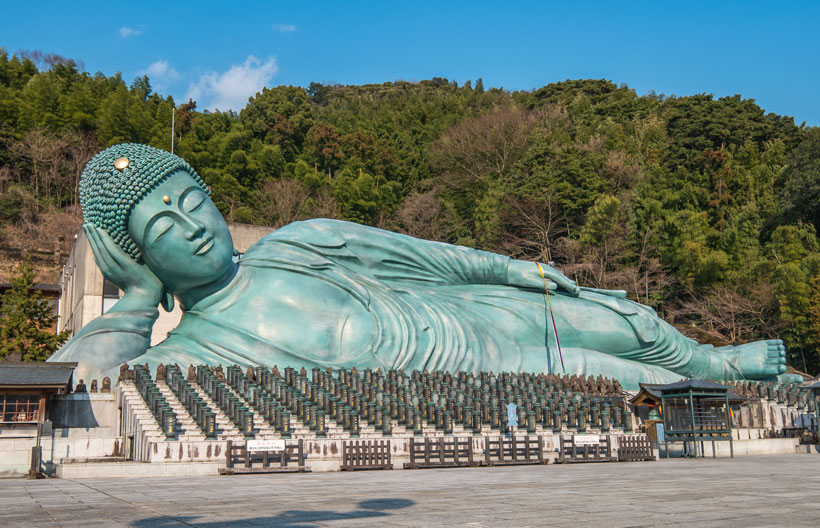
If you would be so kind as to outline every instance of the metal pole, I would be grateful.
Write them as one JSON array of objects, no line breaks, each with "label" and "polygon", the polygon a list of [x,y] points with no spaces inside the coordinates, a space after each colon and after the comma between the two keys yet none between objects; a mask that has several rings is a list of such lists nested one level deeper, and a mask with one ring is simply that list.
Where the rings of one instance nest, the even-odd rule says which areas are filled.
[{"label": "metal pole", "polygon": [[730,458],[733,458],[733,437],[731,425],[731,421],[729,411],[728,390],[725,395],[725,414],[727,423],[727,427],[729,431],[730,451]]},{"label": "metal pole", "polygon": [[691,424],[690,422],[691,427],[693,447],[695,451],[695,457],[697,457],[697,442],[695,436],[696,431],[695,430],[694,400],[693,391],[690,389],[688,394],[690,402],[690,408]]}]

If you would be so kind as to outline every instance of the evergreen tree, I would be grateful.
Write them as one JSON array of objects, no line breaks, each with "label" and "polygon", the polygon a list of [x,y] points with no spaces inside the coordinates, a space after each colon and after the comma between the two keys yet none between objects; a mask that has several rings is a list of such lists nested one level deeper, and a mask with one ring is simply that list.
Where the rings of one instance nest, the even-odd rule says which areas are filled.
[{"label": "evergreen tree", "polygon": [[25,262],[20,264],[12,281],[12,287],[0,299],[0,359],[16,354],[24,361],[45,361],[69,336],[68,330],[55,334],[53,330],[56,320],[56,316],[40,292],[34,289],[36,273],[30,263]]}]

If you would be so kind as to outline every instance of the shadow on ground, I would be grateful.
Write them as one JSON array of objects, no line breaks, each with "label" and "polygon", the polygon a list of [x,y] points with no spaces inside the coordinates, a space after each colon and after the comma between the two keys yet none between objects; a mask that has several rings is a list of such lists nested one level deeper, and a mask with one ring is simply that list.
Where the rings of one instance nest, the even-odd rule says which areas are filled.
[{"label": "shadow on ground", "polygon": [[171,516],[149,517],[130,523],[133,528],[158,528],[186,526],[193,526],[199,528],[211,528],[222,527],[235,528],[253,526],[266,526],[304,528],[315,526],[315,523],[336,520],[371,519],[391,516],[390,510],[406,508],[416,504],[412,500],[393,498],[381,498],[358,502],[356,509],[346,512],[327,510],[286,510],[274,516],[243,518],[234,520],[222,519],[198,522],[198,516]]}]

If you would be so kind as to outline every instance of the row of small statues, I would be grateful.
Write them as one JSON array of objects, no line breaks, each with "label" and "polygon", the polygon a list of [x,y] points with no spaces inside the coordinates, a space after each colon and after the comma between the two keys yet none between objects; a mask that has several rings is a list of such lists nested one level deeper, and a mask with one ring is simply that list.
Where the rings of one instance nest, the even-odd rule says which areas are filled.
[{"label": "row of small statues", "polygon": [[[556,388],[569,389],[574,392],[604,396],[619,396],[624,393],[620,382],[600,375],[596,377],[590,376],[586,377],[577,375],[537,374],[534,379],[543,379],[548,383],[552,383]],[[763,382],[751,381],[739,381],[735,383],[722,383],[731,389],[737,395],[753,399],[759,397],[759,388],[761,384],[769,385]],[[120,369],[120,376],[118,380],[133,380],[133,372],[128,368],[127,364],[123,364]],[[208,367],[221,381],[225,381],[225,375],[222,365]],[[166,378],[166,366],[160,363],[157,367],[156,379],[161,380]],[[187,378],[189,382],[196,381],[196,368],[191,364],[188,368]],[[450,375],[448,371],[435,371],[431,374],[425,370],[422,374],[436,378]],[[111,392],[110,378],[105,377],[100,392]],[[253,367],[248,366],[246,370],[246,377],[252,381],[256,381]],[[85,385],[81,379],[74,392],[86,392]],[[272,369],[273,377],[282,378],[282,374],[275,364]],[[92,380],[90,392],[97,392],[97,380]],[[352,375],[359,377],[359,371],[354,366],[351,370]],[[299,371],[302,376],[307,376],[307,370],[303,366]],[[332,375],[333,369],[327,366],[326,372]],[[403,377],[405,372],[399,369],[398,374]],[[381,375],[381,369],[375,369],[376,374]],[[513,378],[521,374],[510,373]],[[489,376],[494,376],[494,372],[490,372]],[[779,388],[779,383],[774,385]]]},{"label": "row of small statues", "polygon": [[[556,388],[569,389],[575,392],[602,396],[623,395],[623,390],[618,380],[613,380],[599,375],[596,379],[592,376],[587,377],[574,375],[540,374],[534,377],[539,380],[543,378],[548,383],[552,383]],[[209,367],[219,379],[224,381],[224,373],[221,365],[214,367]],[[253,367],[248,367],[246,371],[246,377],[251,381],[256,381]],[[435,378],[444,375],[449,375],[449,371],[434,371],[431,377]],[[272,369],[272,376],[279,378],[283,377],[275,364]],[[189,368],[189,379],[195,379],[195,369],[192,364]],[[359,371],[355,367],[350,370],[353,376],[359,377]],[[300,370],[300,376],[307,376],[307,370],[303,366]],[[333,369],[328,367],[325,372],[332,374]],[[374,373],[381,375],[381,369],[377,368]],[[399,369],[398,374],[403,377],[405,372]],[[423,374],[428,377],[430,374],[425,370]],[[494,372],[490,372],[489,376],[494,376]],[[519,375],[511,373],[514,378]]]},{"label": "row of small statues", "polygon": [[795,388],[800,386],[797,384],[784,384],[768,382],[748,381],[738,381],[734,383],[728,382],[724,382],[713,380],[707,380],[725,385],[736,395],[751,399],[757,399],[761,397],[761,387],[765,388],[772,385],[776,391],[784,387],[789,388]]},{"label": "row of small statues", "polygon": [[591,375],[587,377],[574,375],[566,375],[560,376],[553,374],[545,374],[546,382],[553,382],[556,386],[560,386],[564,389],[570,389],[574,392],[605,396],[610,396],[614,395],[618,396],[623,394],[623,389],[619,381],[604,377],[600,375],[595,379]]},{"label": "row of small statues", "polygon": [[[598,396],[619,396],[623,394],[623,390],[618,380],[613,380],[600,375],[596,378],[591,376],[544,374],[533,375],[529,374],[504,373],[498,375],[513,378],[525,375],[535,380],[551,383],[558,389],[568,389],[574,392]],[[222,365],[208,367],[220,381],[225,381],[225,375]],[[431,375],[426,369],[423,373],[425,377],[429,376],[434,379],[451,375],[448,371],[433,371]],[[166,379],[166,365],[158,364],[156,372],[156,380]],[[193,364],[188,366],[187,379],[190,383],[196,381],[196,368]],[[122,365],[120,373],[120,379],[133,379],[133,373],[129,374],[128,365]],[[253,367],[248,366],[246,370],[246,377],[251,381],[257,382]],[[277,378],[284,377],[275,364],[272,369],[272,375]],[[359,371],[354,367],[350,371],[353,376],[359,377]],[[308,372],[304,366],[300,370],[300,375],[307,376]],[[327,367],[326,372],[331,376],[333,372],[332,367]],[[376,368],[375,373],[379,376],[383,375],[381,369]],[[398,370],[397,374],[402,377],[406,375],[403,370]],[[494,379],[495,374],[491,372],[487,375]]]},{"label": "row of small statues", "polygon": [[734,393],[740,396],[747,398],[758,398],[759,394],[758,388],[760,384],[759,382],[741,382],[739,381],[734,384],[727,384]]},{"label": "row of small statues", "polygon": [[105,393],[111,393],[111,382],[109,377],[104,377],[101,386],[98,392],[98,380],[95,379],[91,380],[90,388],[86,386],[83,379],[80,379],[78,383],[75,385],[74,390],[75,393],[98,393],[96,392]]}]

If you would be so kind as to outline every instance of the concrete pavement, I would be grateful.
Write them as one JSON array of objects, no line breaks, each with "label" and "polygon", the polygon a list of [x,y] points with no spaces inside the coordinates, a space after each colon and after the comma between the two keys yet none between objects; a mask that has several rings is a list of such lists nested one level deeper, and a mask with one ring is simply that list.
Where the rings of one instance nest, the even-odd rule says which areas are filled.
[{"label": "concrete pavement", "polygon": [[813,454],[693,460],[677,459],[638,463],[614,463],[402,471],[161,478],[151,479],[48,480],[0,479],[0,525],[6,528],[51,526],[79,527],[100,526],[164,527],[327,526],[603,526],[610,528],[633,526],[820,526],[820,456]]}]

